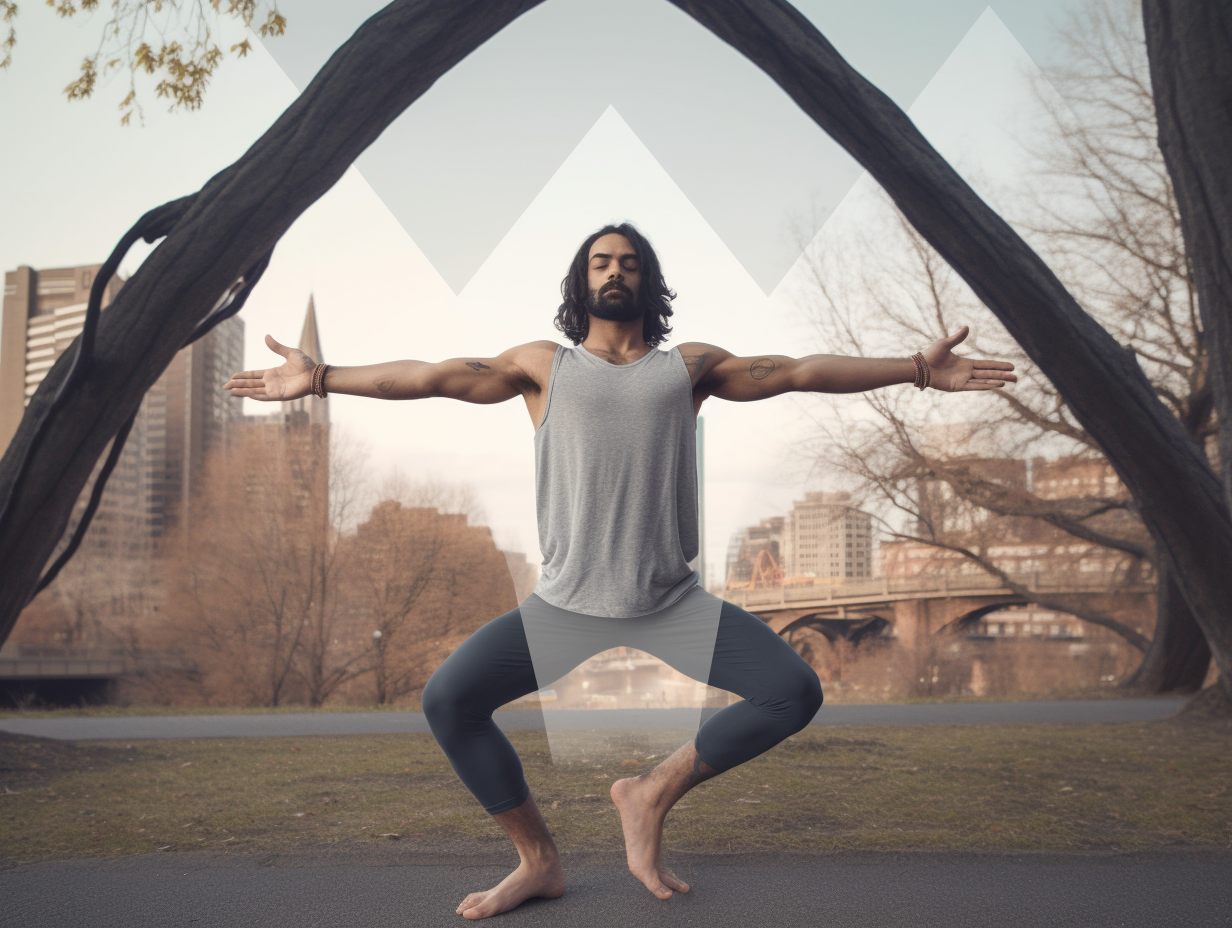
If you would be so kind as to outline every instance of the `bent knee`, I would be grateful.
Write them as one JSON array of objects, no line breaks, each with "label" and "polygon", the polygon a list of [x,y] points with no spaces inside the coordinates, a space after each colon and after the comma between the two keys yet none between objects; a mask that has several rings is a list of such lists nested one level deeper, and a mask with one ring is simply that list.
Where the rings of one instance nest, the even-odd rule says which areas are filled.
[{"label": "bent knee", "polygon": [[823,693],[820,679],[815,671],[808,665],[792,678],[792,704],[797,709],[800,726],[803,727],[809,723],[819,710],[823,702]]},{"label": "bent knee", "polygon": [[442,718],[457,711],[461,704],[461,700],[455,689],[450,686],[447,676],[441,674],[439,668],[429,679],[422,690],[421,697],[422,711],[430,723],[434,718]]}]

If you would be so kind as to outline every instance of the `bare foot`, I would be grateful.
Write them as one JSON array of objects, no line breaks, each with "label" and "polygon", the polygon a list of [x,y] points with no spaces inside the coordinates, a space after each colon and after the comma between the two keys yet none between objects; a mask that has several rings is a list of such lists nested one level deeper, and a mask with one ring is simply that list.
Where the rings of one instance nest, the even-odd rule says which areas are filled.
[{"label": "bare foot", "polygon": [[532,866],[523,861],[518,868],[493,888],[487,891],[469,894],[456,909],[456,913],[470,919],[481,919],[511,910],[529,898],[538,896],[553,898],[561,896],[564,891],[564,877],[561,862],[557,859]]},{"label": "bare foot", "polygon": [[689,885],[660,863],[662,828],[667,812],[656,807],[654,800],[654,788],[643,776],[618,779],[611,787],[611,797],[619,813],[626,843],[627,862],[630,870],[653,894],[662,899],[671,899],[673,889],[682,892],[689,892]]}]

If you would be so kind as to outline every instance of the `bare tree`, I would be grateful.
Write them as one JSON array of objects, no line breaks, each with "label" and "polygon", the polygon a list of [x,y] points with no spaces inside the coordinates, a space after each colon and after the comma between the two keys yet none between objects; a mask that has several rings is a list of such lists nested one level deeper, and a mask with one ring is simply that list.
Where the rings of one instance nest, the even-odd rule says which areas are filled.
[{"label": "bare tree", "polygon": [[[1059,90],[1059,98],[1037,86],[1051,118],[1052,142],[1045,156],[1047,167],[1036,190],[1048,189],[1050,198],[1037,197],[1034,220],[1027,220],[1054,266],[1064,268],[1066,280],[1081,280],[1081,299],[1122,344],[1134,351],[1160,397],[1219,472],[1218,432],[1207,347],[1172,179],[1158,144],[1158,131],[1140,3],[1129,0],[1092,0],[1074,13],[1058,37],[1067,46],[1066,65],[1047,71],[1048,85]],[[1211,651],[1165,560],[1156,559],[1158,582],[1156,630],[1150,648],[1129,684],[1153,692],[1198,689],[1207,673]]]},{"label": "bare tree", "polygon": [[[487,613],[491,608],[513,608],[508,595],[494,599],[488,590],[494,573],[512,590],[502,555],[498,566],[493,555],[499,556],[487,530],[467,523],[483,515],[472,487],[433,479],[413,482],[396,473],[383,487],[382,500],[372,510],[367,521],[359,527],[352,545],[357,588],[353,600],[355,610],[372,628],[373,680],[376,702],[382,705],[421,688],[456,640],[457,627],[456,604],[459,597],[468,597],[468,615],[482,615],[481,624],[500,612]],[[479,624],[463,623],[467,635]]]},{"label": "bare tree", "polygon": [[[1142,0],[1152,87],[1158,120],[1158,141],[1175,190],[1192,278],[1209,353],[1213,404],[1220,422],[1232,421],[1232,187],[1228,181],[1227,152],[1232,141],[1232,116],[1227,105],[1226,89],[1232,82],[1232,11],[1227,4],[1190,3],[1171,5],[1152,0]],[[1222,715],[1232,714],[1232,669],[1224,659],[1225,640],[1214,640],[1202,614],[1194,613],[1221,670],[1220,686],[1211,688],[1198,707]],[[1170,577],[1164,596],[1183,595],[1192,609],[1195,598],[1184,577]],[[1232,460],[1232,428],[1219,430],[1219,455],[1224,462]],[[1232,504],[1232,467],[1223,467],[1224,500]]]},{"label": "bare tree", "polygon": [[369,655],[355,616],[349,609],[346,587],[355,581],[358,566],[350,555],[345,532],[365,498],[369,478],[365,465],[366,456],[363,444],[342,432],[335,424],[331,429],[328,502],[329,510],[326,535],[315,551],[315,561],[310,565],[309,580],[312,589],[303,630],[293,662],[294,671],[302,682],[309,705],[320,706],[343,684],[370,671]]},{"label": "bare tree", "polygon": [[171,557],[167,558],[170,618],[211,682],[214,699],[227,699],[239,692],[249,704],[277,706],[286,702],[297,679],[296,667],[313,627],[324,628],[335,607],[330,538],[328,519],[328,432],[314,427],[287,428],[279,423],[246,423],[228,440],[228,449],[208,461],[200,493],[190,502],[188,523],[182,526]]},{"label": "bare tree", "polygon": [[[1155,141],[1154,116],[1141,23],[1135,7],[1124,0],[1096,0],[1065,33],[1071,46],[1068,66],[1036,84],[1037,97],[1049,116],[1048,133],[1033,136],[1041,166],[1034,182],[1031,215],[1022,222],[1085,307],[1137,356],[1155,389],[1194,440],[1213,453],[1215,429],[1202,334],[1169,177]],[[1160,576],[1156,633],[1132,684],[1155,692],[1198,689],[1206,675],[1210,649],[1165,563],[1161,563],[1128,495],[1049,499],[980,476],[978,470],[962,462],[963,448],[924,449],[928,429],[911,429],[905,402],[876,396],[868,403],[883,425],[872,431],[889,442],[874,456],[852,455],[853,444],[839,442],[853,473],[904,509],[922,481],[939,483],[1001,532],[1040,534],[1022,520],[1047,523],[1055,539],[1079,540],[1126,557],[1126,583],[1151,569]],[[1026,455],[1041,446],[1072,456],[1102,462],[1103,451],[1056,389],[986,313],[935,252],[899,215],[894,229],[903,259],[865,272],[860,285],[884,322],[876,337],[929,339],[978,314],[984,347],[972,347],[1012,358],[1023,369],[1018,389],[996,393],[1001,411],[981,410],[964,437],[978,446]],[[867,325],[858,325],[836,303],[832,276],[841,264],[820,259],[810,267],[825,318],[823,337],[862,352],[868,350]],[[952,548],[1013,585],[979,547],[962,544],[915,511],[911,521],[926,530],[916,540]],[[1140,649],[1147,639],[1105,615],[1021,588],[1021,597],[1112,628]],[[887,247],[884,235],[876,240],[878,253]]]}]

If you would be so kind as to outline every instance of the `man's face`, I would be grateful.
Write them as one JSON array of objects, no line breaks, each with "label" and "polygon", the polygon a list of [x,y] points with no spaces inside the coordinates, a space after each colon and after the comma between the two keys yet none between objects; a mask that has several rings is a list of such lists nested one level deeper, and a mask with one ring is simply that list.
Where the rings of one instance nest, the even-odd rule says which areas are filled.
[{"label": "man's face", "polygon": [[588,264],[588,276],[589,296],[586,302],[587,311],[598,318],[621,322],[637,319],[642,313],[639,297],[641,271],[635,251],[627,238],[617,233],[609,233],[596,240],[591,246]]}]

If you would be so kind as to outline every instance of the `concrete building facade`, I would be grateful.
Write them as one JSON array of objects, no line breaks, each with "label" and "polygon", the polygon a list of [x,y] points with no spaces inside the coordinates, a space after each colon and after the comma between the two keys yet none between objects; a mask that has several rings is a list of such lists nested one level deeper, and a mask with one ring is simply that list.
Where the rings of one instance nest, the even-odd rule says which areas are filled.
[{"label": "concrete building facade", "polygon": [[786,582],[814,579],[840,583],[848,579],[864,579],[873,576],[872,516],[854,507],[848,492],[807,491],[804,499],[795,501],[787,516],[783,534],[783,563]]},{"label": "concrete building facade", "polygon": [[[239,317],[231,317],[179,353],[147,393],[82,544],[82,555],[132,561],[152,556],[161,539],[187,510],[186,502],[200,477],[207,454],[222,446],[225,428],[242,417],[242,401],[220,387],[243,363],[244,323]],[[6,273],[0,333],[0,447],[7,448],[31,398],[49,370],[81,332],[90,293],[101,264],[47,269],[24,266]],[[101,303],[103,313],[120,293],[125,280],[116,275],[106,285]],[[75,526],[88,500],[91,487],[105,456],[96,464],[93,476],[78,500],[69,528]]]}]

